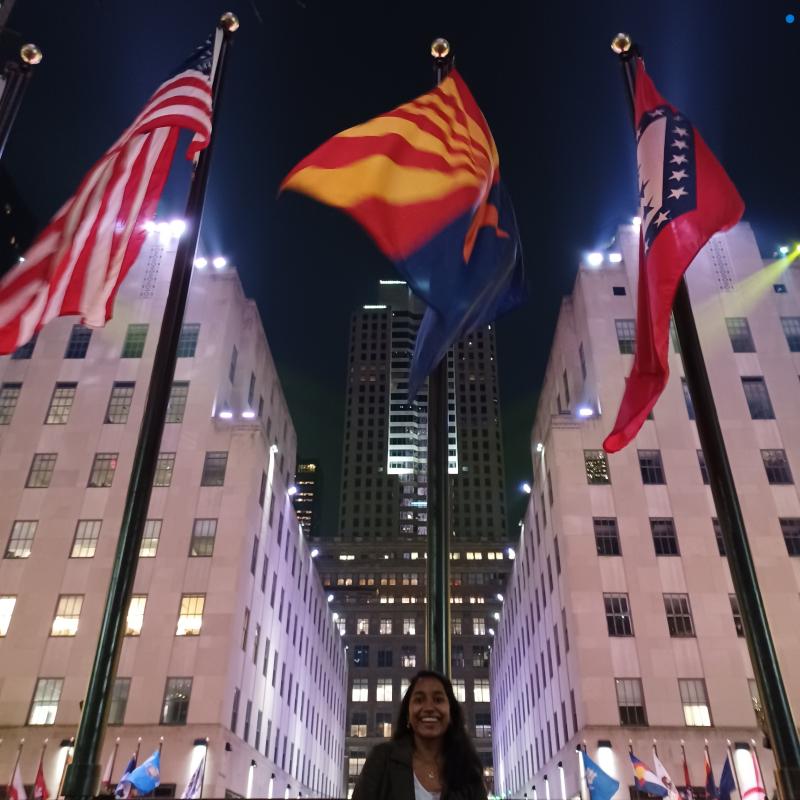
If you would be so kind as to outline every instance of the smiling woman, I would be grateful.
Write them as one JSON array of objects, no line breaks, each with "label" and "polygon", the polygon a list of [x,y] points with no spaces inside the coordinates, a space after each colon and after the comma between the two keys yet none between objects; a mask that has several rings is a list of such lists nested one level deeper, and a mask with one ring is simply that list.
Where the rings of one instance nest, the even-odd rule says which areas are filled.
[{"label": "smiling woman", "polygon": [[486,800],[487,795],[483,781],[481,763],[467,733],[462,709],[455,697],[451,683],[447,678],[433,671],[421,671],[413,679],[403,698],[393,740],[375,747],[367,758],[354,791],[353,800]]}]

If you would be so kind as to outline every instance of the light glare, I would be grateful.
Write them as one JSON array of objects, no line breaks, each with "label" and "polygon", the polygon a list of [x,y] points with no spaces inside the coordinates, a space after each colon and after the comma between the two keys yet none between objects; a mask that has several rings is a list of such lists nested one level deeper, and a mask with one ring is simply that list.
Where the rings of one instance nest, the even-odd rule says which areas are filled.
[{"label": "light glare", "polygon": [[293,496],[297,494],[298,490],[297,486],[293,485],[289,487],[287,491],[290,496]]},{"label": "light glare", "polygon": [[219,416],[222,419],[231,419],[233,416],[233,412],[227,409],[223,409],[225,410],[220,411]]},{"label": "light glare", "polygon": [[315,549],[312,549],[310,555],[312,559],[318,557],[319,555],[319,551],[317,548],[313,548]]},{"label": "light glare", "polygon": [[219,269],[223,268],[227,265],[227,261],[224,257],[218,256],[213,259],[213,264],[214,268]]},{"label": "light glare", "polygon": [[578,415],[583,418],[588,418],[593,416],[594,412],[592,408],[588,406],[584,405],[578,408]]},{"label": "light glare", "polygon": [[530,495],[532,491],[532,489],[531,485],[527,482],[523,482],[520,487],[522,492],[526,494]]},{"label": "light glare", "polygon": [[592,252],[587,254],[586,259],[587,264],[592,267],[596,267],[600,266],[603,262],[603,254],[598,252]]},{"label": "light glare", "polygon": [[256,417],[256,412],[251,409],[250,409],[243,411],[241,414],[242,418],[248,419],[252,419]]},{"label": "light glare", "polygon": [[622,257],[621,253],[615,252],[611,252],[608,256],[610,263],[619,263],[622,261]]},{"label": "light glare", "polygon": [[194,262],[194,266],[199,269],[203,269],[207,266],[208,262],[206,258],[202,257],[197,257]]}]

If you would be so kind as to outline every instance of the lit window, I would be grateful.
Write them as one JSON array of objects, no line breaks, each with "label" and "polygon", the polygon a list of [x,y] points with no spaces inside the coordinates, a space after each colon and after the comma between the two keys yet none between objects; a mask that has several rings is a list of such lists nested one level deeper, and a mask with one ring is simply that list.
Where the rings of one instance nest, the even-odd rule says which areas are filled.
[{"label": "lit window", "polygon": [[356,633],[359,634],[369,634],[369,618],[357,618]]},{"label": "lit window", "polygon": [[155,487],[169,487],[171,484],[171,480],[174,468],[176,453],[160,452],[158,456],[153,485]]},{"label": "lit window", "polygon": [[75,636],[77,633],[79,620],[83,601],[83,595],[61,595],[58,600],[55,615],[52,624],[50,635],[55,637],[64,636]]},{"label": "lit window", "polygon": [[160,723],[165,724],[186,724],[192,686],[192,677],[168,677],[166,683]]},{"label": "lit window", "polygon": [[451,616],[451,635],[462,635],[462,618],[459,616]]},{"label": "lit window", "polygon": [[348,775],[354,778],[360,775],[366,759],[366,755],[365,751],[357,750],[351,750],[348,760]]},{"label": "lit window", "polygon": [[0,595],[0,637],[6,636],[9,628],[16,602],[16,596],[8,595]]},{"label": "lit window", "polygon": [[118,453],[97,453],[94,458],[89,479],[88,486],[94,488],[106,488],[111,487],[117,465]]},{"label": "lit window", "polygon": [[400,679],[400,697],[403,698],[407,692],[410,686],[410,679],[405,677]]},{"label": "lit window", "polygon": [[624,726],[647,726],[647,720],[641,680],[636,678],[615,679],[618,708],[620,716],[620,724]]},{"label": "lit window", "polygon": [[379,712],[381,711],[375,713],[377,735],[386,738],[391,738],[393,729],[392,716],[391,712]]},{"label": "lit window", "polygon": [[166,423],[182,423],[184,418],[185,411],[188,395],[189,385],[189,381],[174,381],[171,386],[166,415],[165,420]]},{"label": "lit window", "polygon": [[367,712],[354,711],[351,715],[350,737],[362,738],[367,736]]},{"label": "lit window", "polygon": [[474,702],[490,702],[490,688],[488,679],[480,678],[476,678],[473,687],[473,696]]},{"label": "lit window", "polygon": [[476,738],[491,738],[491,714],[487,712],[475,712],[475,732]]},{"label": "lit window", "polygon": [[27,724],[32,725],[50,725],[54,724],[63,685],[63,678],[38,678],[29,712]]},{"label": "lit window", "polygon": [[139,554],[139,558],[155,557],[157,553],[162,523],[161,519],[147,519],[145,525]]},{"label": "lit window", "polygon": [[346,617],[340,615],[335,621],[335,626],[339,635],[346,635]]},{"label": "lit window", "polygon": [[455,696],[458,702],[462,703],[466,702],[466,694],[465,679],[460,678],[458,679],[453,679],[452,684]]},{"label": "lit window", "polygon": [[13,523],[11,532],[4,556],[4,558],[10,559],[19,558],[27,558],[31,555],[32,545],[36,530],[38,525],[38,521],[26,520],[17,520]]},{"label": "lit window", "polygon": [[379,678],[377,681],[377,687],[376,700],[379,702],[391,702],[393,698],[393,686],[391,678]]},{"label": "lit window", "polygon": [[599,485],[610,484],[610,474],[606,454],[601,450],[584,450],[585,469],[587,481],[590,485]]},{"label": "lit window", "polygon": [[403,646],[401,653],[401,666],[404,668],[415,668],[417,660],[416,657],[416,647]]},{"label": "lit window", "polygon": [[705,682],[703,679],[678,679],[684,714],[685,724],[689,726],[708,727],[712,725]]},{"label": "lit window", "polygon": [[26,488],[48,488],[55,466],[57,457],[57,453],[36,453],[33,458],[26,482]]},{"label": "lit window", "polygon": [[486,635],[486,627],[485,618],[473,618],[473,635],[478,636],[482,636]]},{"label": "lit window", "polygon": [[407,618],[403,618],[403,635],[415,635],[415,625],[416,621],[414,617],[409,618],[405,617]]},{"label": "lit window", "polygon": [[45,424],[67,424],[77,388],[77,383],[72,383],[56,383],[51,398],[45,420]]},{"label": "lit window", "polygon": [[365,678],[358,678],[353,680],[352,686],[351,697],[352,702],[368,702],[368,680]]},{"label": "lit window", "polygon": [[73,558],[90,558],[94,557],[102,523],[102,520],[79,520],[77,524],[70,557]]},{"label": "lit window", "polygon": [[180,611],[175,636],[195,636],[200,634],[202,625],[205,595],[185,594],[181,597]]},{"label": "lit window", "polygon": [[390,634],[392,633],[392,618],[380,618],[380,624],[379,633],[383,635]]},{"label": "lit window", "polygon": [[128,608],[126,619],[126,625],[125,636],[139,636],[141,633],[147,598],[147,595],[132,595]]},{"label": "lit window", "polygon": [[194,519],[189,555],[193,557],[209,557],[213,555],[217,524],[217,519]]},{"label": "lit window", "polygon": [[128,325],[124,342],[121,354],[121,358],[140,358],[143,354],[144,349],[149,326],[146,324],[133,323]]},{"label": "lit window", "polygon": [[22,383],[3,383],[0,387],[0,425],[7,425],[11,423],[13,416],[22,387]]}]

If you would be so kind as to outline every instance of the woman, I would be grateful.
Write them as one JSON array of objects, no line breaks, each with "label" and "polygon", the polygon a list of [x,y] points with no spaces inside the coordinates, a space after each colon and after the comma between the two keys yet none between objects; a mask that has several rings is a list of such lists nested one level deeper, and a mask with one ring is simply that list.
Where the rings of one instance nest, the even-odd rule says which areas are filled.
[{"label": "woman", "polygon": [[355,788],[352,800],[486,800],[487,796],[482,776],[482,765],[466,731],[462,708],[456,699],[450,681],[444,676],[432,671],[421,671],[412,680],[403,700],[392,741],[375,746],[367,759]]}]

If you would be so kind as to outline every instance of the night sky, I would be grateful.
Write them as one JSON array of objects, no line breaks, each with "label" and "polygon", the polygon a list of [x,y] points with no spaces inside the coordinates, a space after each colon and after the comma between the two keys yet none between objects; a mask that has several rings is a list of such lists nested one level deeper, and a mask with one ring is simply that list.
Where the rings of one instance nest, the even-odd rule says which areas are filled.
[{"label": "night sky", "polygon": [[[330,0],[119,0],[18,0],[9,24],[44,51],[3,160],[29,205],[43,224],[73,191],[84,173],[128,124],[157,85],[209,34],[221,12],[231,9],[241,18],[222,106],[200,248],[205,255],[225,254],[238,268],[246,293],[257,301],[297,429],[300,454],[320,458],[326,473],[325,520],[331,534],[336,521],[349,316],[360,304],[374,302],[378,278],[393,278],[392,267],[347,216],[298,195],[277,196],[277,186],[293,165],[329,136],[425,92],[432,85],[429,42],[440,34],[450,39],[458,67],[491,125],[501,157],[501,171],[515,203],[531,290],[530,303],[498,322],[499,364],[511,525],[523,513],[516,487],[530,472],[529,434],[561,297],[570,291],[582,251],[609,246],[616,227],[636,213],[635,153],[619,68],[608,44],[618,29],[630,32],[644,51],[649,71],[662,93],[692,119],[740,189],[763,253],[769,256],[778,242],[800,240],[800,2],[796,0],[631,0],[563,2],[347,2]],[[179,216],[184,206],[188,173],[179,156],[159,216]]]}]

